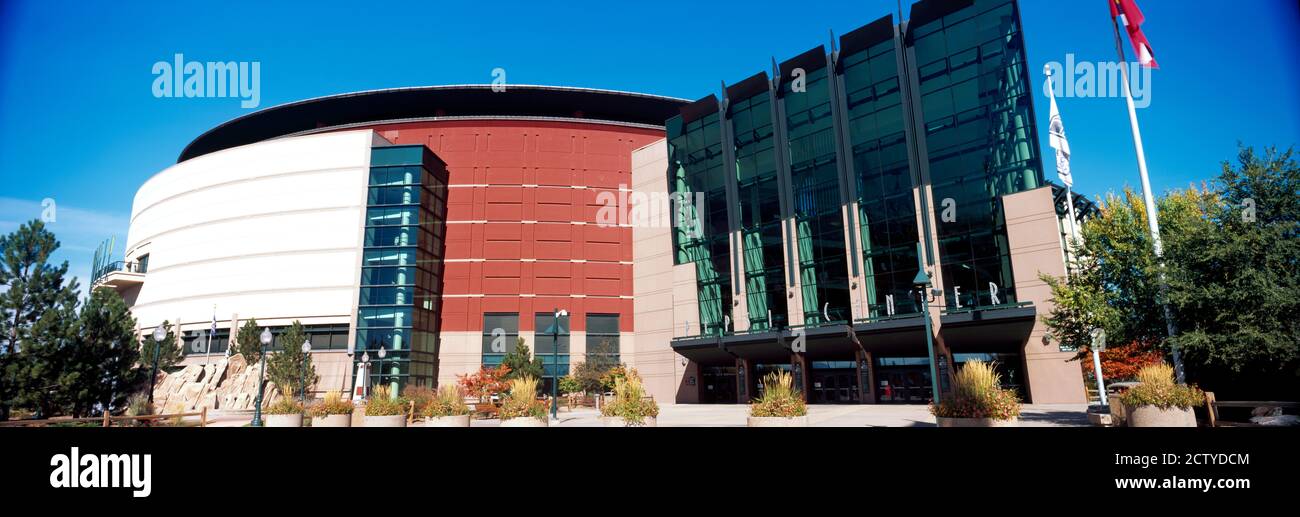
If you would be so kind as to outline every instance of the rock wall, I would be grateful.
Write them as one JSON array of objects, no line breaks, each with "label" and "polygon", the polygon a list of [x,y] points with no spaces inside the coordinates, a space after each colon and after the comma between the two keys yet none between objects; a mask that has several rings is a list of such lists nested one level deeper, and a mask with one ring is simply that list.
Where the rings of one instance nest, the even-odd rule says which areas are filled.
[{"label": "rock wall", "polygon": [[[201,408],[231,410],[252,410],[255,406],[260,369],[257,365],[249,365],[241,354],[223,357],[207,365],[191,365],[171,374],[160,372],[154,391],[155,408],[159,413],[196,411]],[[268,379],[265,386],[263,406],[273,403],[280,395],[276,386]]]}]

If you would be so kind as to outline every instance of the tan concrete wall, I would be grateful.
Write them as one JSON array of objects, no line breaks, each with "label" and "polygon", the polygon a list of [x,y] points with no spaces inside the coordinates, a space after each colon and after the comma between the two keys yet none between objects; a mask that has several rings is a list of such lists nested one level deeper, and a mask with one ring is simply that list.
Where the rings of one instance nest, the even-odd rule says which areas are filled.
[{"label": "tan concrete wall", "polygon": [[1050,287],[1038,277],[1040,273],[1061,277],[1065,276],[1066,272],[1059,227],[1050,186],[1003,196],[1015,289],[1018,300],[1033,302],[1039,316],[1024,347],[1024,356],[1031,403],[1086,403],[1080,362],[1069,360],[1075,355],[1071,352],[1060,352],[1057,341],[1045,342],[1046,328],[1040,319],[1052,310]]},{"label": "tan concrete wall", "polygon": [[[682,358],[672,351],[670,341],[674,336],[685,335],[683,321],[692,320],[698,325],[698,309],[695,303],[695,281],[693,269],[673,266],[671,228],[661,224],[665,218],[654,218],[649,224],[633,224],[633,278],[634,336],[623,335],[621,345],[624,362],[637,369],[643,378],[647,391],[660,402],[676,402],[685,369],[679,366]],[[632,152],[632,191],[648,194],[651,200],[667,193],[667,151],[665,142],[659,141]],[[685,269],[690,275],[676,273]]]},{"label": "tan concrete wall", "polygon": [[458,375],[473,373],[480,368],[482,360],[482,334],[478,332],[460,332],[441,332],[438,377],[438,385],[451,384],[455,383]]}]

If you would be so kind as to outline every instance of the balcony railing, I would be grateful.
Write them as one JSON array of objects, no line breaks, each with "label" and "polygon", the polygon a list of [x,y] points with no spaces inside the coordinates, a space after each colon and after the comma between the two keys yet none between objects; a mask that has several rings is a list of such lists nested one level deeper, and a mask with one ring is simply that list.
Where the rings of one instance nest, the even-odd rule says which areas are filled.
[{"label": "balcony railing", "polygon": [[136,262],[116,261],[103,266],[92,275],[92,284],[98,283],[103,278],[109,274],[119,272],[135,274],[142,274],[146,273],[147,265]]}]

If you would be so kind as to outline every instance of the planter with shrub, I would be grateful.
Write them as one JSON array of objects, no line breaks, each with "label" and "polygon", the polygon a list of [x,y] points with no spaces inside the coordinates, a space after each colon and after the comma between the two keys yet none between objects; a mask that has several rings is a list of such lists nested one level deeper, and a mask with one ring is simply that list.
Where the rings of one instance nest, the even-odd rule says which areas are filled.
[{"label": "planter with shrub", "polygon": [[1018,426],[1018,416],[1020,412],[1020,401],[1015,392],[1001,387],[1001,377],[992,364],[977,360],[973,360],[966,363],[954,376],[953,392],[946,400],[942,400],[939,404],[930,406],[931,413],[936,416],[938,427],[1011,427]]},{"label": "planter with shrub", "polygon": [[1172,367],[1163,363],[1143,367],[1138,374],[1139,384],[1126,391],[1121,397],[1127,425],[1131,427],[1196,427],[1197,423],[1192,408],[1202,406],[1205,401],[1205,394],[1194,386],[1178,384],[1174,381],[1174,373]]},{"label": "planter with shrub", "polygon": [[470,427],[470,408],[464,403],[464,394],[458,385],[449,385],[440,386],[435,397],[428,401],[421,412],[424,417],[425,427]]},{"label": "planter with shrub", "polygon": [[602,406],[601,412],[606,427],[656,427],[659,409],[654,399],[647,399],[639,374],[633,369],[625,376],[616,378],[614,389],[615,397]]},{"label": "planter with shrub", "polygon": [[386,385],[375,388],[365,407],[364,427],[406,427],[408,402],[400,397],[393,397],[390,390]]},{"label": "planter with shrub", "polygon": [[355,408],[351,401],[343,399],[341,392],[337,391],[328,391],[322,401],[312,406],[309,410],[311,418],[311,427],[350,427],[353,413]]},{"label": "planter with shrub", "polygon": [[799,392],[794,388],[791,374],[786,372],[773,372],[763,377],[763,394],[750,407],[750,412],[747,422],[748,427],[808,427],[807,407]]},{"label": "planter with shrub", "polygon": [[265,408],[264,413],[266,414],[265,427],[301,427],[303,420],[303,406],[295,399],[291,397],[282,396],[275,402]]},{"label": "planter with shrub", "polygon": [[523,376],[510,381],[510,387],[509,392],[504,399],[500,409],[501,427],[547,427],[549,422],[546,403],[536,398],[538,383],[537,379],[529,376]]}]

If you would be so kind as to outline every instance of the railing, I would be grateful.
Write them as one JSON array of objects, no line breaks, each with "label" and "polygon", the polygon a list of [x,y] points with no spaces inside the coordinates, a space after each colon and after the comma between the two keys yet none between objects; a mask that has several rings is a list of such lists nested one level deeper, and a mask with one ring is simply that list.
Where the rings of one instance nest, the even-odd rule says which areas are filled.
[{"label": "railing", "polygon": [[970,306],[958,308],[944,308],[941,312],[942,315],[960,314],[971,312],[1025,307],[1034,305],[1031,301],[1021,301],[1023,302],[1003,303],[1003,304],[979,306]]},{"label": "railing", "polygon": [[139,421],[150,422],[159,420],[182,419],[195,416],[199,417],[199,427],[205,427],[208,420],[206,406],[197,412],[166,414],[156,414],[132,416],[111,416],[107,411],[100,417],[41,419],[15,420],[0,422],[0,427],[24,427],[31,426],[42,427],[46,426],[73,423],[100,423],[101,427],[111,427],[113,422]]},{"label": "railing", "polygon": [[98,269],[92,276],[92,284],[96,282],[103,277],[114,272],[121,272],[141,274],[146,273],[147,266],[137,262],[117,261],[108,264]]}]

